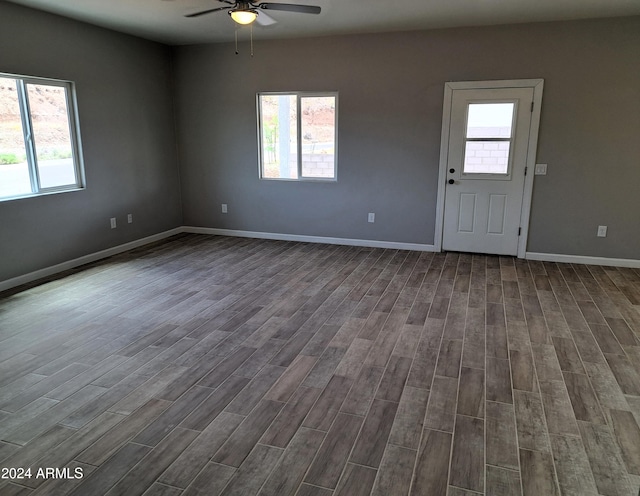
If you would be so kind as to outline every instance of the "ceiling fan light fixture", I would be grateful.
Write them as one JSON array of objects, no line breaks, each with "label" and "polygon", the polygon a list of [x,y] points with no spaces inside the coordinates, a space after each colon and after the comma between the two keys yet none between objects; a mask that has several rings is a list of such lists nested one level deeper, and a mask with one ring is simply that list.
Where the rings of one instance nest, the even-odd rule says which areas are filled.
[{"label": "ceiling fan light fixture", "polygon": [[258,14],[255,10],[251,9],[243,10],[238,9],[236,10],[230,10],[229,13],[232,19],[237,23],[243,25],[248,25],[254,22],[258,16]]}]

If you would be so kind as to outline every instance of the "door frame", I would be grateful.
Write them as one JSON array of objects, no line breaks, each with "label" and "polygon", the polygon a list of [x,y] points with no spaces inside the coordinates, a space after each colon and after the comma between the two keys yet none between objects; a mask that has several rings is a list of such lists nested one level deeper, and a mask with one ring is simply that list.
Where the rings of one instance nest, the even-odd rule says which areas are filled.
[{"label": "door frame", "polygon": [[440,155],[434,245],[435,251],[442,252],[444,218],[445,194],[449,148],[451,115],[453,94],[454,90],[475,89],[528,88],[533,88],[533,103],[526,161],[527,172],[525,178],[520,225],[522,229],[518,241],[517,258],[525,258],[526,252],[534,177],[542,99],[544,79],[521,79],[519,80],[499,80],[481,81],[449,82],[445,83]]}]

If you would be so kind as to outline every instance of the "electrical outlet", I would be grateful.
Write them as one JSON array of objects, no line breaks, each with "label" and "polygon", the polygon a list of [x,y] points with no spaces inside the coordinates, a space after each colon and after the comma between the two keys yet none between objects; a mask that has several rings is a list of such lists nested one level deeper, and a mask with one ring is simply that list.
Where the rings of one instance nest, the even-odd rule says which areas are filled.
[{"label": "electrical outlet", "polygon": [[128,214],[127,217],[127,221],[130,225],[133,221],[133,217],[132,214]]},{"label": "electrical outlet", "polygon": [[368,213],[368,222],[370,223],[374,223],[375,221],[375,213]]},{"label": "electrical outlet", "polygon": [[606,237],[607,235],[607,226],[601,226],[598,226],[597,235],[597,237]]},{"label": "electrical outlet", "polygon": [[228,213],[228,208],[227,204],[222,203],[224,204],[221,205],[221,209],[222,213]]},{"label": "electrical outlet", "polygon": [[117,226],[116,218],[114,217],[115,218],[110,218],[110,223],[111,229],[115,229]]}]

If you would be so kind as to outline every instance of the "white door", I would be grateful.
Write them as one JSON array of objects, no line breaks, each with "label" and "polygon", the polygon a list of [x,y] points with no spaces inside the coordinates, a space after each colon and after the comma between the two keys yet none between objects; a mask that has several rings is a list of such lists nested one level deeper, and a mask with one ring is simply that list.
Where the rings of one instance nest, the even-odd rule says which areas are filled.
[{"label": "white door", "polygon": [[443,250],[506,255],[517,255],[522,213],[526,170],[533,110],[534,87],[504,87],[502,88],[456,89],[452,91],[447,155],[442,246]]}]

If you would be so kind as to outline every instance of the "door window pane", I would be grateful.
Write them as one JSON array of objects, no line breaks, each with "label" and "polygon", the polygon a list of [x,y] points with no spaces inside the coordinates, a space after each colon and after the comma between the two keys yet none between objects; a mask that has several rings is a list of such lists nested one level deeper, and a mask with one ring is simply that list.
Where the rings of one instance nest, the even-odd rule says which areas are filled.
[{"label": "door window pane", "polygon": [[513,130],[513,120],[515,107],[515,103],[473,103],[468,105],[464,161],[463,166],[463,172],[470,174],[508,174],[511,138]]},{"label": "door window pane", "polygon": [[508,165],[510,146],[510,141],[467,141],[466,144],[464,165],[463,169],[465,173],[477,173],[508,174]]},{"label": "door window pane", "polygon": [[467,129],[466,138],[510,138],[512,133],[512,127],[514,108],[514,103],[481,103],[479,104],[469,104],[468,110]]},{"label": "door window pane", "polygon": [[29,167],[27,160],[23,129],[21,119],[19,99],[16,79],[0,78],[0,197],[17,196],[31,193],[32,189],[31,185]]}]

